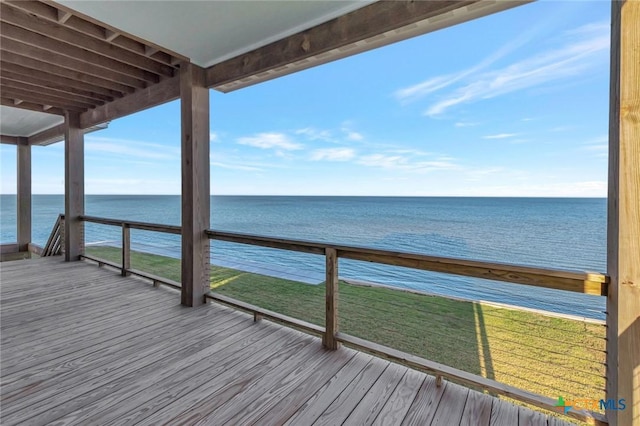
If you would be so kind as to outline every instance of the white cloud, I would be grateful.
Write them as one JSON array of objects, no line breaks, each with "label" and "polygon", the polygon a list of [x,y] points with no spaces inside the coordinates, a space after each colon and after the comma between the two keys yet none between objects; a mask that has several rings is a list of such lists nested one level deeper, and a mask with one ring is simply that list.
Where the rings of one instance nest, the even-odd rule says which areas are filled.
[{"label": "white cloud", "polygon": [[499,134],[488,135],[481,137],[484,139],[501,139],[510,138],[514,137],[518,135],[517,133],[501,133]]},{"label": "white cloud", "polygon": [[355,141],[360,141],[364,139],[363,135],[357,132],[353,131],[346,131],[346,135],[348,140]]},{"label": "white cloud", "polygon": [[361,157],[357,162],[358,164],[370,167],[375,167],[390,170],[397,170],[411,172],[424,173],[441,170],[451,170],[460,169],[461,167],[453,162],[448,158],[442,158],[431,161],[414,161],[411,157],[400,155],[372,154]]},{"label": "white cloud", "polygon": [[[446,94],[438,101],[434,103],[425,111],[425,115],[435,117],[457,105],[494,97],[582,74],[596,65],[606,63],[607,58],[605,54],[609,46],[608,26],[598,24],[586,25],[564,35],[567,42],[563,47],[545,51],[533,56],[513,63],[500,69],[480,72],[497,59],[514,49],[509,46],[504,47],[477,65],[461,72],[431,78],[423,83],[424,87],[411,87],[398,92],[401,99],[424,96],[462,81],[458,87]],[[473,78],[466,79],[473,74]]]},{"label": "white cloud", "polygon": [[310,127],[299,129],[293,133],[306,136],[310,140],[319,140],[332,141],[332,133],[328,130],[320,130]]},{"label": "white cloud", "polygon": [[232,164],[217,162],[210,162],[210,166],[221,168],[233,170],[250,171],[263,171],[263,169],[257,167],[244,165],[240,164]]},{"label": "white cloud", "polygon": [[601,136],[590,141],[586,143],[582,146],[582,150],[590,152],[594,157],[601,158],[607,158],[609,151],[608,136]]},{"label": "white cloud", "polygon": [[[302,145],[299,144],[290,140],[288,136],[282,133],[261,133],[250,137],[243,137],[238,139],[236,143],[243,145],[251,146],[263,149],[294,150],[302,149]],[[283,154],[281,150],[279,154]]]},{"label": "white cloud", "polygon": [[210,135],[210,142],[218,142],[219,140],[219,135],[217,133],[213,132],[211,132]]},{"label": "white cloud", "polygon": [[453,125],[456,127],[460,128],[467,127],[471,127],[479,125],[481,123],[473,122],[457,122]]},{"label": "white cloud", "polygon": [[319,149],[314,151],[311,156],[311,160],[316,161],[326,160],[327,161],[346,161],[350,160],[354,158],[356,154],[355,150],[348,148],[330,148],[326,149]]},{"label": "white cloud", "polygon": [[405,103],[416,100],[423,97],[452,85],[457,82],[490,66],[532,39],[536,29],[533,29],[526,32],[522,32],[519,37],[504,45],[500,48],[477,64],[465,70],[440,76],[433,77],[422,82],[396,91],[394,95],[398,100]]},{"label": "white cloud", "polygon": [[85,150],[87,154],[104,153],[120,155],[124,157],[133,157],[154,160],[180,160],[180,148],[153,143],[131,140],[120,139],[100,137],[88,137],[85,146]]}]

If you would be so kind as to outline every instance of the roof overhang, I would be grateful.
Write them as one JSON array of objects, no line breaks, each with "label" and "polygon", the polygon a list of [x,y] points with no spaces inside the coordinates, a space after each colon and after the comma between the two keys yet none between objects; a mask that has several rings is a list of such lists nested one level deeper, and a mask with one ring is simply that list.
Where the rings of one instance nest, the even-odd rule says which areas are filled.
[{"label": "roof overhang", "polygon": [[[259,1],[255,2],[219,1],[96,2],[92,1],[5,0],[0,5],[0,105],[50,115],[78,114],[81,128],[86,129],[180,97],[179,70],[181,64],[190,61],[206,69],[207,86],[225,92],[238,89],[287,74],[529,2],[525,0],[503,1],[477,0],[406,1]],[[29,121],[12,113],[13,126]],[[26,136],[30,131],[26,128],[15,132]]]}]

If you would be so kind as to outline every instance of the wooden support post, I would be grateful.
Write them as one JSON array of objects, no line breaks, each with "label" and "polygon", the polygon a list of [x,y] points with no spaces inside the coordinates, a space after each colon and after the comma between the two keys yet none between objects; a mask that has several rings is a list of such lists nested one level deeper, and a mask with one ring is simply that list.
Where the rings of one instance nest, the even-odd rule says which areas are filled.
[{"label": "wooden support post", "polygon": [[[611,426],[640,425],[640,142],[640,24],[640,1],[636,0],[612,1],[611,69],[609,152],[608,237],[607,261],[610,284],[607,301],[607,399],[614,402],[615,408],[606,411],[607,418]],[[624,399],[625,408],[621,410],[620,399]]]},{"label": "wooden support post", "polygon": [[83,223],[79,217],[84,214],[84,134],[80,126],[80,119],[78,113],[66,112],[65,117],[65,230],[64,237],[65,257],[66,261],[80,260],[79,256],[83,253]]},{"label": "wooden support post", "polygon": [[183,63],[180,69],[180,85],[182,136],[181,141],[182,157],[182,260],[181,264],[182,272],[181,303],[186,306],[197,306],[205,303],[204,295],[208,291],[210,271],[209,264],[209,237],[204,231],[209,228],[210,214],[209,114],[209,93],[205,81],[205,70],[190,63]]},{"label": "wooden support post", "polygon": [[257,312],[254,312],[254,322],[258,322],[262,320],[263,319],[263,315]]},{"label": "wooden support post", "polygon": [[326,266],[326,311],[325,332],[323,336],[323,344],[326,348],[334,350],[339,348],[339,343],[335,338],[338,331],[338,296],[339,292],[338,285],[338,259],[336,249],[330,248],[325,248]]},{"label": "wooden support post", "polygon": [[17,141],[17,235],[18,251],[27,251],[29,243],[31,243],[32,229],[32,196],[31,147],[28,142],[28,138],[19,137]]},{"label": "wooden support post", "polygon": [[130,228],[127,224],[123,223],[122,226],[122,265],[121,276],[128,276],[129,274],[128,270],[131,268],[130,243]]}]

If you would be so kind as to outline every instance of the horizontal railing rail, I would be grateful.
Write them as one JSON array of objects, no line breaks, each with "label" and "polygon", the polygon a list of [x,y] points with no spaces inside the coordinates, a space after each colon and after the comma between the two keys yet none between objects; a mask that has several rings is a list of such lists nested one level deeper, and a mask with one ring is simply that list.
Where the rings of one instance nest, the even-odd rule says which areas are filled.
[{"label": "horizontal railing rail", "polygon": [[[429,271],[575,292],[602,296],[607,295],[609,277],[601,273],[570,271],[443,257],[307,241],[210,230],[205,230],[206,235],[213,240],[299,252],[325,256],[326,261],[325,300],[326,323],[323,327],[249,304],[212,291],[206,293],[205,298],[252,313],[255,320],[266,318],[312,334],[321,334],[325,347],[336,349],[340,342],[356,348],[436,375],[439,384],[442,377],[472,385],[549,410],[555,411],[556,400],[490,379],[343,333],[338,331],[338,259],[341,258]],[[121,269],[122,275],[132,274],[151,279],[155,285],[163,284],[176,288],[180,287],[179,283],[130,268],[130,228],[172,234],[181,234],[181,228],[177,226],[128,221],[87,216],[81,216],[81,220],[93,223],[122,227],[122,260],[121,265],[84,254],[84,258]],[[607,424],[606,417],[599,413],[586,410],[570,410],[567,415],[594,424]]]},{"label": "horizontal railing rail", "polygon": [[119,226],[126,226],[132,229],[137,229],[172,234],[181,235],[181,226],[157,224],[143,222],[119,220],[113,219],[103,218],[92,216],[82,216],[80,216],[80,220],[93,223],[106,225]]},{"label": "horizontal railing rail", "polygon": [[457,275],[563,290],[595,295],[607,296],[608,277],[601,273],[559,270],[452,258],[430,256],[414,253],[390,251],[360,247],[336,245],[302,240],[296,240],[208,230],[207,233],[211,239],[313,254],[324,254],[327,248],[336,249],[338,259],[342,258]]}]

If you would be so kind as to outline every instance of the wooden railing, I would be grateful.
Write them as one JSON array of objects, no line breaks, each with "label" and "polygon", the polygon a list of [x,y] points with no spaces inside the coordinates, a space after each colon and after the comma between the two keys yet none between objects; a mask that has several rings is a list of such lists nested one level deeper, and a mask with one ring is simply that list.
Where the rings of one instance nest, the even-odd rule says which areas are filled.
[{"label": "wooden railing", "polygon": [[164,285],[176,289],[181,289],[180,283],[175,281],[146,272],[131,267],[131,244],[130,229],[136,229],[177,235],[181,235],[181,228],[177,226],[148,223],[144,222],[126,221],[89,216],[81,216],[80,220],[91,223],[120,227],[122,231],[122,239],[121,262],[120,264],[89,255],[85,253],[80,257],[97,262],[100,266],[105,265],[120,269],[122,276],[135,275],[151,280],[155,286]]},{"label": "wooden railing", "polygon": [[[322,337],[323,343],[328,349],[335,349],[342,343],[414,368],[436,374],[439,383],[442,377],[475,386],[549,410],[554,410],[556,400],[477,375],[340,332],[338,328],[338,297],[339,293],[338,262],[341,258],[465,276],[595,295],[606,296],[609,279],[606,274],[559,270],[424,255],[367,248],[226,232],[206,230],[209,239],[293,251],[324,256],[326,264],[325,327],[313,324],[237,300],[211,291],[206,294],[206,298],[252,313],[255,319],[267,318]],[[88,259],[119,268],[123,275],[134,274],[153,280],[154,285],[163,284],[179,289],[180,284],[167,279],[130,268],[130,228],[180,235],[181,229],[177,226],[164,225],[82,216],[81,221],[122,227],[122,263],[118,264],[84,255]],[[589,411],[570,410],[568,415],[591,424],[607,424],[606,418],[601,414]]]}]

